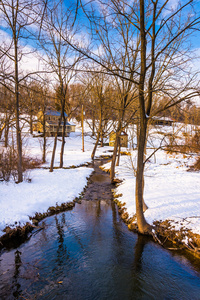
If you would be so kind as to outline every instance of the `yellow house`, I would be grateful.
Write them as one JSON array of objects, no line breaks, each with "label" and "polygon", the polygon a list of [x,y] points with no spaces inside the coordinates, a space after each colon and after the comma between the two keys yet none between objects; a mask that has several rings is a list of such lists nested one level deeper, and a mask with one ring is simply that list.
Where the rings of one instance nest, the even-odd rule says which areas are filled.
[{"label": "yellow house", "polygon": [[[128,147],[128,134],[124,131],[122,131],[120,135],[120,143],[121,147]],[[113,131],[112,131],[109,136],[109,146],[114,146],[115,141],[116,137],[116,133]]]},{"label": "yellow house", "polygon": [[[43,133],[43,127],[44,117],[45,117],[45,121],[46,131],[48,136],[55,136],[57,129],[58,124],[61,113],[57,111],[48,109],[47,110],[45,113],[45,116],[44,115],[42,111],[41,111],[38,113],[37,128],[38,133]],[[65,123],[66,125],[65,136],[69,136],[69,135],[71,131],[71,125],[67,120],[67,114],[65,113],[66,122]],[[62,134],[64,122],[62,121],[59,129],[58,136],[62,136]]]}]

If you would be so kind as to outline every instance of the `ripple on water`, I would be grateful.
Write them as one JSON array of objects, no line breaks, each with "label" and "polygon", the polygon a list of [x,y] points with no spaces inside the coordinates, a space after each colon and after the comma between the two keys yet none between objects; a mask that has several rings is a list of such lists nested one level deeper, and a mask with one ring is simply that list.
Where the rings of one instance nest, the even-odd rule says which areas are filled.
[{"label": "ripple on water", "polygon": [[[60,299],[84,300],[107,299],[111,300],[132,299],[185,299],[200,300],[200,272],[193,269],[186,259],[183,261],[162,248],[143,236],[139,236],[129,231],[125,225],[120,219],[114,202],[104,199],[99,195],[99,201],[82,201],[81,205],[77,204],[74,209],[45,219],[45,229],[32,236],[32,238],[18,248],[3,253],[0,258],[0,299]],[[102,181],[104,176],[110,176],[102,173],[89,186],[87,190],[88,195],[95,190],[95,184]],[[112,187],[106,185],[106,190]]]}]

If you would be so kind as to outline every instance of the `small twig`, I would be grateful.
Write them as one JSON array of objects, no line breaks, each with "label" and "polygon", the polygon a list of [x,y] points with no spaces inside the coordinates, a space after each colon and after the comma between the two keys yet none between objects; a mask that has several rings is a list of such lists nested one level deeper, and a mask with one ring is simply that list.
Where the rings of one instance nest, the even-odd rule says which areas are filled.
[{"label": "small twig", "polygon": [[173,250],[177,251],[183,248],[166,248],[169,250]]},{"label": "small twig", "polygon": [[166,237],[163,243],[163,245],[164,245],[168,238],[169,237]]},{"label": "small twig", "polygon": [[200,248],[197,247],[196,248],[190,240],[189,243],[192,248],[195,252],[199,252],[200,250]]},{"label": "small twig", "polygon": [[[35,232],[30,235],[33,236],[37,234],[37,233],[43,229],[44,229],[44,225],[43,227],[39,227],[36,231],[33,231]],[[36,226],[35,225],[35,227],[36,227]]]},{"label": "small twig", "polygon": [[159,243],[159,244],[163,246],[163,244],[160,240],[155,233],[155,232],[152,231],[152,235],[155,241]]}]

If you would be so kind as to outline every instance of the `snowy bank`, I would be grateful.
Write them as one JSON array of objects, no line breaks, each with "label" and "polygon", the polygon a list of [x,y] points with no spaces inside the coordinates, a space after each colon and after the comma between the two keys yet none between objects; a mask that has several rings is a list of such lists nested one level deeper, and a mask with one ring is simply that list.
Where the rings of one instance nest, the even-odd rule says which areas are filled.
[{"label": "snowy bank", "polygon": [[[87,183],[87,179],[93,170],[92,168],[81,167],[77,168],[79,166],[91,162],[91,152],[94,146],[95,140],[91,138],[89,128],[85,125],[85,148],[85,152],[82,151],[82,142],[81,129],[77,124],[77,132],[73,132],[66,139],[65,149],[63,158],[64,162],[64,167],[74,167],[71,169],[56,169],[59,167],[61,143],[61,138],[58,138],[54,167],[57,167],[51,174],[48,169],[50,165],[54,139],[53,137],[47,137],[47,150],[46,163],[41,166],[46,168],[30,170],[25,173],[25,177],[31,180],[29,183],[25,181],[19,184],[15,184],[14,182],[0,182],[0,236],[4,235],[3,229],[7,226],[14,227],[18,225],[22,226],[29,221],[29,216],[34,216],[36,212],[41,213],[46,212],[49,207],[72,201],[82,192]],[[23,148],[27,156],[41,159],[42,155],[42,147],[43,137],[33,137],[25,128],[23,132]],[[97,156],[109,154],[110,147],[97,148]]]},{"label": "snowy bank", "polygon": [[[180,230],[181,227],[188,228],[194,233],[200,234],[200,190],[199,186],[200,178],[200,172],[187,172],[188,167],[193,161],[192,157],[179,155],[169,155],[165,152],[160,150],[151,158],[151,162],[146,164],[145,173],[145,183],[144,200],[148,207],[145,213],[146,220],[151,224],[155,221],[171,220],[171,223],[176,230]],[[120,202],[125,203],[125,208],[131,218],[136,213],[135,200],[135,179],[134,172],[131,166],[130,156],[121,156],[120,167],[116,167],[116,177],[124,181],[116,188],[115,193],[121,195],[119,198]],[[132,161],[134,165],[136,152],[132,151]],[[107,171],[110,167],[110,163],[103,166]]]},{"label": "snowy bank", "polygon": [[53,173],[50,173],[49,170],[41,169],[36,169],[31,172],[31,183],[23,182],[19,184],[11,183],[1,183],[0,194],[0,205],[1,209],[0,218],[0,236],[4,234],[3,229],[7,226],[23,225],[27,222],[30,222],[29,216],[34,216],[36,212],[45,213],[49,207],[54,205],[73,201],[75,197],[79,196],[79,195],[87,184],[87,178],[93,170],[92,168],[81,167],[76,169],[55,169]]},{"label": "snowy bank", "polygon": [[[187,172],[189,166],[195,162],[191,155],[170,155],[162,150],[158,150],[150,159],[145,168],[145,186],[144,199],[149,208],[145,213],[145,217],[151,225],[155,221],[172,220],[172,223],[178,231],[181,227],[191,229],[193,233],[200,234],[200,191],[199,184],[200,172]],[[92,169],[83,167],[74,169],[55,169],[53,173],[49,173],[49,169],[36,169],[28,172],[31,182],[24,182],[19,184],[0,182],[0,235],[3,234],[2,230],[7,226],[20,224],[22,225],[29,220],[29,216],[33,216],[36,212],[43,213],[51,206],[65,202],[70,202],[82,192],[87,182],[86,178],[91,174]],[[130,217],[134,215],[136,211],[135,206],[135,176],[132,166],[136,166],[136,151],[131,151],[132,156],[121,156],[120,164],[116,169],[116,177],[123,179],[123,183],[116,188],[116,194],[122,194],[119,200],[126,203],[126,209]],[[85,123],[85,151],[82,153],[82,144],[81,129],[78,125],[76,128],[77,132],[71,134],[66,140],[64,158],[64,167],[76,166],[76,167],[91,161],[91,154],[95,141],[91,136],[91,132]],[[41,159],[42,155],[41,145],[42,143],[42,137],[32,137],[28,132],[23,132],[23,144],[27,154],[31,157],[36,157]],[[148,141],[148,147],[159,147],[163,134],[159,133],[155,129],[151,138],[151,143]],[[50,164],[54,138],[47,138],[47,162],[43,165],[48,168]],[[97,148],[96,156],[111,154],[112,147],[107,146]],[[171,130],[177,130],[182,140],[183,125],[178,125],[172,128],[165,127],[161,128],[167,133]],[[59,137],[55,159],[55,167],[59,167],[61,140]],[[129,138],[134,137],[130,144],[135,145],[136,142],[132,127],[130,127]],[[110,168],[110,163],[103,166],[108,169]],[[148,149],[148,156],[154,149]]]}]

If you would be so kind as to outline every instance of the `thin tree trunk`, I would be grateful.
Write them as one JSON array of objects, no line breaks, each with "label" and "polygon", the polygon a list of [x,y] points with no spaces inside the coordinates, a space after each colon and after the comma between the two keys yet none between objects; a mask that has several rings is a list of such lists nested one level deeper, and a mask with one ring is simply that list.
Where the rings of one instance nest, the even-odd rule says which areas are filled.
[{"label": "thin tree trunk", "polygon": [[96,151],[100,137],[100,133],[98,130],[97,138],[91,155],[92,161],[94,159]]},{"label": "thin tree trunk", "polygon": [[[32,108],[31,106],[30,117],[30,134],[33,134],[33,115]],[[32,107],[32,104],[31,105]]]},{"label": "thin tree trunk", "polygon": [[111,183],[113,183],[115,175],[115,168],[116,162],[117,152],[119,139],[118,138],[120,134],[120,130],[119,132],[117,129],[116,136],[114,147],[113,154],[112,158],[111,165],[110,175]]},{"label": "thin tree trunk", "polygon": [[84,115],[83,104],[82,106],[82,116],[81,120],[82,132],[82,152],[84,152]]},{"label": "thin tree trunk", "polygon": [[117,151],[119,146],[120,136],[122,128],[122,123],[124,114],[122,114],[122,115],[119,122],[118,121],[118,126],[116,132],[116,137],[114,147],[112,159],[111,163],[111,167],[110,176],[111,182],[112,184],[115,176],[115,168],[117,155]]},{"label": "thin tree trunk", "polygon": [[120,159],[121,145],[120,140],[120,136],[118,139],[118,150],[117,159],[116,166],[119,166]]},{"label": "thin tree trunk", "polygon": [[93,149],[91,156],[92,159],[94,159],[96,151],[100,138],[102,135],[102,109],[100,109],[99,124],[98,130],[97,137],[94,148]]},{"label": "thin tree trunk", "polygon": [[8,146],[8,141],[9,127],[9,120],[7,119],[6,118],[5,127],[4,135],[5,139],[4,144],[7,149]]},{"label": "thin tree trunk", "polygon": [[44,134],[43,141],[43,151],[42,160],[44,164],[46,161],[46,134]]},{"label": "thin tree trunk", "polygon": [[102,120],[101,123],[100,133],[101,147],[105,146],[103,144],[103,135],[102,124]]},{"label": "thin tree trunk", "polygon": [[60,80],[61,98],[61,123],[63,119],[62,136],[62,140],[60,156],[60,168],[63,168],[63,158],[64,154],[65,140],[66,122],[65,113],[65,99],[67,88],[67,86],[65,90],[64,91],[63,80],[61,74],[60,60],[59,59],[59,63],[60,77],[59,75]]},{"label": "thin tree trunk", "polygon": [[60,128],[61,122],[61,117],[60,115],[59,123],[57,127],[57,129],[54,140],[54,144],[52,154],[50,169],[50,172],[53,172],[54,163],[56,150],[57,145],[57,141],[58,133]]},{"label": "thin tree trunk", "polygon": [[22,166],[22,149],[21,132],[19,118],[19,91],[18,72],[18,51],[17,42],[15,39],[14,43],[15,41],[15,106],[16,124],[16,130],[17,144],[18,162],[17,166],[18,174],[18,183],[22,182],[23,181]]},{"label": "thin tree trunk", "polygon": [[43,112],[43,136],[44,134],[43,139],[43,151],[42,160],[44,164],[46,161],[46,123],[45,116],[45,112]]},{"label": "thin tree trunk", "polygon": [[96,135],[95,134],[95,115],[93,110],[92,115],[92,136]]},{"label": "thin tree trunk", "polygon": [[63,157],[64,153],[65,141],[65,137],[66,125],[66,121],[64,113],[64,107],[62,110],[62,116],[64,124],[63,123],[62,138],[61,150],[60,155],[60,168],[63,168]]}]

